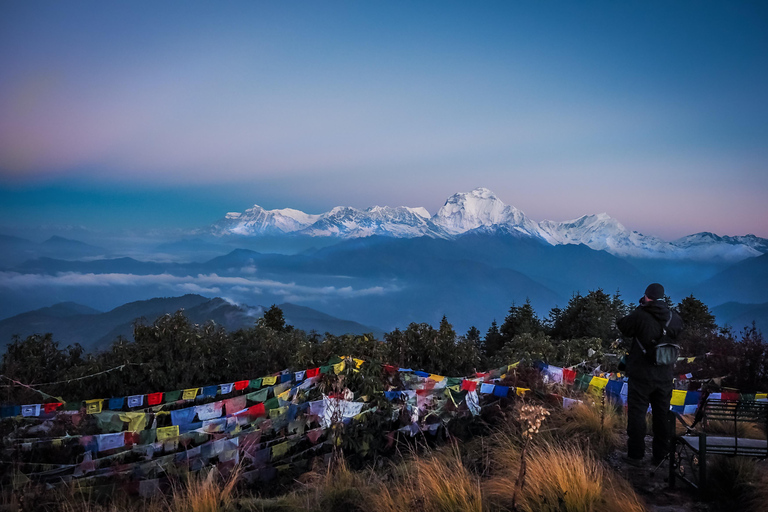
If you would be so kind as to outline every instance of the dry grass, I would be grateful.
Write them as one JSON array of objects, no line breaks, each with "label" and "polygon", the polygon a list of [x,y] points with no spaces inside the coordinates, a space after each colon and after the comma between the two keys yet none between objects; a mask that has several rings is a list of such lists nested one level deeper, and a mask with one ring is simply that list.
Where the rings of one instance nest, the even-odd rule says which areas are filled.
[{"label": "dry grass", "polygon": [[401,512],[417,510],[427,512],[480,512],[484,509],[479,478],[474,475],[464,466],[457,451],[453,449],[450,453],[438,452],[427,458],[418,457],[398,468],[394,481],[386,485],[380,485],[371,497],[367,508],[375,512]]},{"label": "dry grass", "polygon": [[[633,512],[646,510],[629,484],[620,479],[611,477],[599,462],[579,448],[559,446],[546,443],[531,449],[526,483],[517,501],[517,510],[534,512],[551,511],[577,511],[619,510]],[[490,510],[510,510],[515,481],[512,477],[514,470],[510,469],[509,476],[501,474],[485,482],[483,487]]]},{"label": "dry grass", "polygon": [[708,420],[706,426],[706,432],[713,434],[722,434],[744,438],[759,439],[766,439],[766,434],[756,423],[740,422],[737,423],[725,421]]},{"label": "dry grass", "polygon": [[164,510],[170,512],[216,512],[230,508],[235,500],[235,487],[241,472],[239,464],[226,479],[222,479],[218,471],[214,469],[195,475],[190,474],[184,487],[174,488]]},{"label": "dry grass", "polygon": [[561,441],[574,442],[593,452],[597,457],[602,458],[621,446],[620,431],[624,430],[626,425],[625,416],[610,405],[604,406],[597,404],[584,403],[572,407],[553,419],[553,435],[555,439]]}]

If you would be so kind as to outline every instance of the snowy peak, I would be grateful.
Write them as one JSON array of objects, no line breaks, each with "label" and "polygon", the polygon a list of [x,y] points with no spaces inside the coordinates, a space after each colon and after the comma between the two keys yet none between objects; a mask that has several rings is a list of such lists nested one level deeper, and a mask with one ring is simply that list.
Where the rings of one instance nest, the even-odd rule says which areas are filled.
[{"label": "snowy peak", "polygon": [[439,232],[432,223],[428,211],[423,208],[376,206],[361,210],[350,207],[336,207],[327,213],[322,215],[315,223],[300,232],[312,236],[336,236],[346,238],[357,238],[375,235],[390,236],[401,238],[410,238],[428,235],[435,236],[440,236]]},{"label": "snowy peak", "polygon": [[321,216],[307,214],[298,210],[288,208],[272,210],[266,210],[260,206],[256,205],[244,212],[229,212],[222,221],[218,222],[213,228],[214,234],[259,235],[291,233],[307,227],[316,221]]},{"label": "snowy peak", "polygon": [[503,203],[491,190],[484,188],[477,188],[468,193],[458,193],[448,198],[432,220],[438,226],[450,234],[455,235],[479,228],[485,228],[493,226],[503,227],[532,235],[538,237],[538,227],[521,211],[514,207]]}]

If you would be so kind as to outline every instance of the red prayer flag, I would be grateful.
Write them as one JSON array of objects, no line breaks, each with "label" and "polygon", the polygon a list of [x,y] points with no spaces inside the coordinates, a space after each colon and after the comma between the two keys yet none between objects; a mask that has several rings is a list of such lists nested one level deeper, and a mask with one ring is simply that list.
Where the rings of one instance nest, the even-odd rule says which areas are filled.
[{"label": "red prayer flag", "polygon": [[158,392],[156,393],[152,393],[147,395],[147,404],[151,406],[162,404],[163,392]]},{"label": "red prayer flag", "polygon": [[47,404],[43,404],[44,412],[47,413],[51,413],[55,411],[60,407],[62,406],[62,403],[45,403]]},{"label": "red prayer flag", "polygon": [[249,417],[255,418],[265,416],[267,415],[265,408],[264,403],[260,403],[255,405],[248,408],[247,413]]},{"label": "red prayer flag", "polygon": [[248,387],[250,381],[248,380],[244,380],[242,381],[238,381],[234,383],[234,389],[238,391],[242,390]]},{"label": "red prayer flag", "polygon": [[563,372],[563,379],[566,384],[572,384],[575,382],[576,374],[575,370],[564,368],[562,374]]},{"label": "red prayer flag", "polygon": [[396,373],[398,371],[398,367],[397,367],[390,365],[385,365],[384,368],[387,373],[392,374]]},{"label": "red prayer flag", "polygon": [[725,392],[721,393],[721,400],[737,401],[741,398],[740,397],[739,393],[731,392]]},{"label": "red prayer flag", "polygon": [[472,392],[470,391],[475,391],[477,386],[477,382],[469,380],[463,380],[462,382],[461,389]]},{"label": "red prayer flag", "polygon": [[318,368],[308,369],[306,372],[306,377],[308,378],[312,378],[318,376],[320,371],[320,370],[319,366]]}]

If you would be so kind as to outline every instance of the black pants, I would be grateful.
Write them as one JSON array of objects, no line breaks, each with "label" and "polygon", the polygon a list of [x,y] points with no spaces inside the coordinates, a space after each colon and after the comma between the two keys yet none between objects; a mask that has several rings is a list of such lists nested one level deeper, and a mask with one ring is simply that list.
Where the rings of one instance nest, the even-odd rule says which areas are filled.
[{"label": "black pants", "polygon": [[647,375],[630,376],[628,383],[628,422],[627,426],[628,444],[628,457],[642,459],[645,452],[646,416],[649,403],[652,409],[652,417],[653,439],[652,451],[654,459],[663,459],[668,452],[671,433],[668,430],[668,417],[672,392],[672,379],[665,373],[651,371]]}]

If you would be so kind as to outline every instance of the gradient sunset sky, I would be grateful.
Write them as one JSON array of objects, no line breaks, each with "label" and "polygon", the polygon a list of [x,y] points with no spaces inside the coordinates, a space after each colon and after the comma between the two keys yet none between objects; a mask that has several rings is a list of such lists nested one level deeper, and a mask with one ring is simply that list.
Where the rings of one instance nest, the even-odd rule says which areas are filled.
[{"label": "gradient sunset sky", "polygon": [[336,206],[425,206],[433,215],[449,195],[483,185],[536,220],[567,220],[586,214],[606,212],[630,229],[669,240],[699,231],[768,237],[768,2],[714,1],[571,2],[529,1],[306,1],[146,2],[132,1],[5,1],[0,2],[0,227],[60,223],[98,228],[199,227],[256,204],[319,213]]}]

